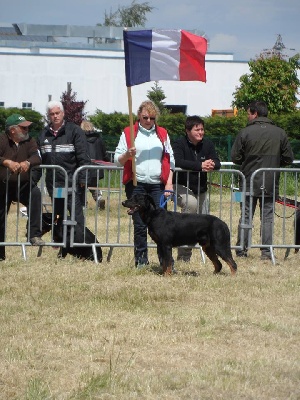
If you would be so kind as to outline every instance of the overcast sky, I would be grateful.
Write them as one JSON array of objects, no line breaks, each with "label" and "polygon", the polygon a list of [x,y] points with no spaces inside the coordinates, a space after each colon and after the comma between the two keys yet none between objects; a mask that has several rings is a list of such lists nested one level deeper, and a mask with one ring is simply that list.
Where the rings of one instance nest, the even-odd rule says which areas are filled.
[{"label": "overcast sky", "polygon": [[[154,7],[153,11],[147,15],[147,28],[166,29],[196,29],[204,32],[210,43],[209,52],[225,52],[234,53],[234,60],[248,60],[255,57],[264,49],[272,48],[276,41],[277,35],[281,34],[283,42],[286,48],[286,54],[291,56],[300,51],[300,0],[208,0],[204,1],[200,0],[149,0],[148,4]],[[118,5],[127,6],[131,5],[131,0],[55,0],[48,1],[44,0],[0,0],[0,22],[13,23],[54,24],[86,25],[93,26],[104,21],[104,12],[116,11]],[[144,0],[137,0],[139,4]]]}]

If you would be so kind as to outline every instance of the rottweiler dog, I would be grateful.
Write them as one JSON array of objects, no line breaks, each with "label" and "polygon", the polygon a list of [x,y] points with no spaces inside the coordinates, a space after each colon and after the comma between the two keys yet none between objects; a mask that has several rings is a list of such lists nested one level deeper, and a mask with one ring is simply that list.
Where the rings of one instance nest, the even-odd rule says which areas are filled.
[{"label": "rottweiler dog", "polygon": [[[51,213],[42,213],[42,234],[52,231],[53,239],[54,242],[59,243],[63,242],[63,219],[59,217],[53,218]],[[61,247],[58,256],[61,258],[65,258],[69,254],[77,258],[84,260],[88,260],[95,261],[92,246],[86,246],[70,247],[70,226],[67,229],[67,247]],[[99,243],[94,234],[86,227],[85,230],[85,243],[90,244]],[[100,246],[96,246],[97,261],[102,263],[102,250]]]},{"label": "rottweiler dog", "polygon": [[[300,210],[299,205],[295,215],[295,243],[296,245],[300,245]],[[298,253],[299,249],[297,249],[299,248],[295,249],[295,253]]]},{"label": "rottweiler dog", "polygon": [[[295,209],[295,215],[293,223],[294,227],[295,246],[296,245],[300,246],[300,202],[299,202],[294,199],[286,197],[278,197],[277,202],[285,206],[291,207]],[[290,248],[287,248],[286,251],[284,259],[288,257],[290,252]],[[295,253],[298,253],[300,249],[296,248],[295,249]]]},{"label": "rottweiler dog", "polygon": [[217,217],[212,215],[189,214],[167,211],[166,209],[156,207],[154,201],[150,195],[137,194],[122,202],[123,207],[129,208],[128,212],[129,216],[138,211],[142,220],[147,225],[149,235],[161,250],[162,258],[163,275],[170,275],[172,272],[172,248],[178,246],[199,244],[207,256],[212,262],[214,266],[214,273],[218,273],[222,270],[222,265],[218,257],[219,256],[228,264],[233,275],[236,273],[237,265],[232,256],[230,244],[230,232],[226,223]]},{"label": "rottweiler dog", "polygon": [[[295,212],[294,229],[295,241],[295,245],[300,245],[300,203],[298,203],[297,207],[298,207]],[[290,250],[290,248],[287,248],[285,255],[285,259],[289,256]],[[299,248],[295,248],[295,253],[297,253],[299,252]]]}]

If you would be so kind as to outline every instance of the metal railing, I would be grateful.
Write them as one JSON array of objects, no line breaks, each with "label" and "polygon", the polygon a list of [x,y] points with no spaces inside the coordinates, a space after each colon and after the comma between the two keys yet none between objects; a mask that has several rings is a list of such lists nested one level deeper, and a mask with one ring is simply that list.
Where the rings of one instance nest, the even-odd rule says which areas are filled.
[{"label": "metal railing", "polygon": [[[112,164],[79,167],[74,173],[72,183],[72,188],[68,188],[68,179],[66,171],[62,167],[47,165],[36,167],[42,170],[42,175],[39,185],[42,195],[43,210],[51,215],[51,230],[48,236],[44,236],[45,246],[66,246],[68,229],[70,233],[70,247],[87,246],[92,247],[94,255],[97,247],[105,247],[109,248],[107,260],[111,260],[113,249],[120,248],[133,247],[133,227],[131,219],[127,214],[126,209],[122,207],[121,203],[125,198],[125,191],[122,183],[123,169]],[[258,215],[245,221],[245,207],[246,187],[244,175],[238,170],[234,169],[233,163],[222,163],[223,169],[207,173],[208,181],[207,199],[209,213],[216,215],[228,224],[231,234],[231,248],[238,251],[243,248],[246,235],[249,243],[249,248],[264,248],[259,233],[256,227]],[[275,213],[280,214],[280,219],[276,219],[274,224],[275,228],[272,234],[272,243],[269,247],[274,261],[274,248],[299,248],[295,243],[295,221],[290,222],[294,212],[288,213],[288,200],[278,203],[274,192]],[[85,174],[85,186],[90,189],[102,194],[102,198],[105,202],[105,209],[100,209],[88,191],[86,190],[83,197],[83,207],[85,226],[93,232],[98,239],[98,243],[88,243],[84,237],[83,242],[75,242],[74,237],[76,223],[75,218],[75,193],[77,189],[78,174]],[[9,223],[6,218],[5,225],[6,233],[13,224],[15,233],[10,232],[0,244],[7,246],[21,246],[23,258],[26,258],[26,248],[31,243],[22,239],[20,235],[25,226],[21,211],[22,205],[17,201],[15,213],[9,212]],[[283,199],[292,198],[296,203],[299,196],[299,176],[300,170],[295,168],[271,170],[275,172],[280,172],[281,178],[281,195]],[[67,195],[72,195],[72,208],[69,216],[65,200],[63,223],[63,240],[57,244],[54,240],[53,231],[56,217],[53,213],[52,200],[58,197],[65,199]],[[46,172],[53,169],[53,184],[54,190],[52,198],[47,194],[45,180]],[[104,179],[98,179],[97,187],[89,187],[89,174],[92,170],[98,174],[103,169]],[[64,187],[55,188],[55,177],[58,172],[66,177]],[[241,241],[239,246],[236,245],[237,227],[241,218]],[[176,167],[174,189],[176,194],[177,190],[178,175],[184,171]],[[251,179],[252,185],[248,196],[253,199],[253,181],[260,170],[254,173]],[[156,247],[155,243],[149,241],[148,247]],[[187,186],[191,171],[185,171],[187,175]],[[38,256],[42,255],[42,249],[39,249]],[[200,191],[200,173],[198,187]],[[181,210],[175,205],[175,210]],[[294,189],[291,194],[291,185]],[[262,201],[265,196],[262,192]],[[41,227],[43,221],[41,216]]]}]

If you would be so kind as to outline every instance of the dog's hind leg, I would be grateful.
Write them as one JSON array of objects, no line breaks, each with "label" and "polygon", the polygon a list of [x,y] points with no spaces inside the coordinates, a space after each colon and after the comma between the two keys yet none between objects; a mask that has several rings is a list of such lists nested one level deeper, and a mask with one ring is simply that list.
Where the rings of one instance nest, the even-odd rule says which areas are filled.
[{"label": "dog's hind leg", "polygon": [[237,269],[237,265],[232,256],[232,252],[231,251],[229,243],[228,246],[226,248],[220,249],[221,248],[217,249],[216,250],[217,255],[221,257],[228,265],[230,268],[232,276],[233,275],[235,274]]},{"label": "dog's hind leg", "polygon": [[222,265],[217,256],[217,255],[214,250],[211,246],[208,246],[202,245],[202,248],[205,253],[210,260],[211,260],[213,264],[215,269],[214,273],[216,274],[220,273],[221,269],[222,269]]},{"label": "dog's hind leg", "polygon": [[228,264],[229,268],[230,266],[231,274],[234,275],[235,275],[237,270],[237,265],[235,261],[234,261],[232,257],[230,257],[226,259],[223,260]]}]

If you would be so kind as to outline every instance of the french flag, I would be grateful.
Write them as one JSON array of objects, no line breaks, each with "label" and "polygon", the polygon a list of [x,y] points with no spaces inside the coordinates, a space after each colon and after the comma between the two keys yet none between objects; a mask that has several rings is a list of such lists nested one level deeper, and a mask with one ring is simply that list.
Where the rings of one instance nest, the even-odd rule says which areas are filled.
[{"label": "french flag", "polygon": [[129,87],[151,81],[169,80],[188,81],[201,81],[206,82],[205,59],[207,48],[207,41],[204,37],[195,35],[183,30],[144,30],[128,31],[124,30],[123,34],[124,40],[126,86]]}]

